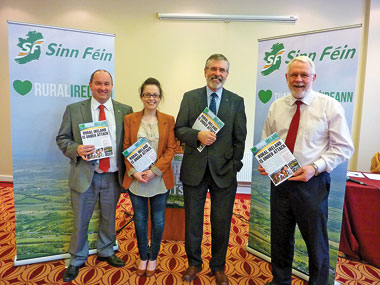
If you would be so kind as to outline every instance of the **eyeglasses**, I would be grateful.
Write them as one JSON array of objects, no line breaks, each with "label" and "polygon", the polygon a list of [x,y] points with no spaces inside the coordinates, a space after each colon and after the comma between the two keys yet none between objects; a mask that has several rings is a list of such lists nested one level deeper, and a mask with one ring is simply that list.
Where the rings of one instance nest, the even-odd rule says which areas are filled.
[{"label": "eyeglasses", "polygon": [[299,78],[297,77],[299,76],[303,79],[307,79],[311,77],[312,76],[314,75],[312,74],[304,73],[298,74],[300,73],[293,73],[288,76],[293,79]]},{"label": "eyeglasses", "polygon": [[219,71],[221,73],[226,73],[227,71],[227,70],[223,68],[211,67],[207,67],[207,69],[211,70],[213,72]]},{"label": "eyeglasses", "polygon": [[142,97],[147,99],[150,98],[157,99],[161,97],[160,94],[152,94],[148,93],[144,93],[143,92]]}]

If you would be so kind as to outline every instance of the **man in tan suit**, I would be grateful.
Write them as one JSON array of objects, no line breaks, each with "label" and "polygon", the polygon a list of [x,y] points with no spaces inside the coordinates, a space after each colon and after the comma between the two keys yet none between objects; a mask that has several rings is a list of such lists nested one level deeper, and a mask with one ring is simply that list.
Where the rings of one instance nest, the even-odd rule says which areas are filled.
[{"label": "man in tan suit", "polygon": [[[115,212],[121,189],[121,185],[125,169],[121,152],[124,133],[123,120],[125,115],[133,112],[132,107],[116,102],[110,98],[113,86],[112,77],[108,71],[98,70],[91,75],[89,86],[92,93],[92,98],[84,101],[68,105],[63,116],[63,120],[56,139],[57,145],[70,160],[69,186],[71,191],[71,199],[74,215],[74,227],[69,248],[71,256],[70,263],[63,276],[63,281],[68,282],[73,280],[77,277],[79,270],[84,264],[88,256],[88,227],[95,205],[99,199],[100,214],[99,221],[99,229],[97,242],[98,260],[105,261],[112,266],[120,267],[124,266],[124,261],[118,257],[114,255],[113,246],[116,239],[115,228]],[[105,116],[109,129],[114,152],[114,156],[110,158],[108,170],[104,171],[99,168],[99,160],[88,161],[86,156],[94,152],[94,145],[83,145],[78,124],[99,121],[100,108],[104,109]]]}]

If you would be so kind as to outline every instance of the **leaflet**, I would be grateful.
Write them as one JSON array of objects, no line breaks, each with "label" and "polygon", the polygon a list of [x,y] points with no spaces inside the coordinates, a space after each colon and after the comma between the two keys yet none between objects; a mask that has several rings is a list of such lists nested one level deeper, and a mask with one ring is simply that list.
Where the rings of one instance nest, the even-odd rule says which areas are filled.
[{"label": "leaflet", "polygon": [[[224,125],[224,123],[207,107],[206,107],[203,112],[199,115],[192,127],[194,129],[202,131],[209,131],[215,134],[217,134],[219,131]],[[205,145],[201,144],[201,145],[197,147],[198,151],[201,152],[205,147]]]},{"label": "leaflet", "polygon": [[125,150],[123,152],[124,157],[125,156],[135,169],[137,172],[141,172],[145,170],[149,169],[150,165],[154,163],[155,163],[156,159],[157,159],[157,155],[155,151],[151,145],[149,143],[146,138],[140,138],[138,141]]},{"label": "leaflet", "polygon": [[114,156],[111,139],[108,126],[107,121],[103,120],[105,121],[92,122],[79,124],[79,127],[83,144],[86,145],[94,145],[95,147],[94,153],[85,156],[89,161]]},{"label": "leaflet", "polygon": [[301,167],[297,160],[276,132],[271,135],[262,141],[257,144],[251,149],[254,155],[258,161],[261,165],[266,171],[271,180],[276,186],[285,181],[293,175],[295,171]]}]

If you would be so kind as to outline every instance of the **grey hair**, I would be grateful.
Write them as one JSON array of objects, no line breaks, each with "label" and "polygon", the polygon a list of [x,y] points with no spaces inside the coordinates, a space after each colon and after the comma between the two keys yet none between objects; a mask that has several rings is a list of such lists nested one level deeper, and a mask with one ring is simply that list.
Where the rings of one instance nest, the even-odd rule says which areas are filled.
[{"label": "grey hair", "polygon": [[230,64],[227,58],[222,54],[212,54],[206,61],[205,65],[205,69],[209,68],[208,67],[209,61],[214,60],[223,60],[227,62],[227,71],[229,71]]},{"label": "grey hair", "polygon": [[312,70],[312,74],[315,74],[315,67],[314,63],[312,59],[306,56],[298,56],[294,58],[288,63],[286,72],[288,75],[291,64],[295,61],[300,61],[309,64]]}]

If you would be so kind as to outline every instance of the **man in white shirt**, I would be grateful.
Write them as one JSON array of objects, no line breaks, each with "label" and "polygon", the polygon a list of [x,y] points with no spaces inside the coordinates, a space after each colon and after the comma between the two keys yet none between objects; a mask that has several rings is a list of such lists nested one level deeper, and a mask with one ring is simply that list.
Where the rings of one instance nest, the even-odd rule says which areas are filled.
[{"label": "man in white shirt", "polygon": [[[271,185],[271,258],[273,278],[272,284],[291,284],[291,274],[294,251],[294,236],[296,223],[298,225],[308,249],[309,263],[309,284],[328,285],[329,271],[329,249],[327,229],[328,207],[328,198],[330,186],[330,172],[338,165],[351,157],[354,151],[353,144],[343,109],[339,102],[332,98],[312,90],[312,85],[316,78],[314,63],[311,59],[305,56],[300,56],[291,60],[287,69],[286,77],[291,94],[277,100],[271,105],[262,134],[263,139],[276,131],[285,142],[298,104],[300,113],[298,132],[294,132],[295,140],[294,146],[287,145],[290,149],[294,147],[293,154],[302,166],[289,180],[277,186]],[[266,170],[259,165],[258,169],[262,175],[267,175]]]}]

